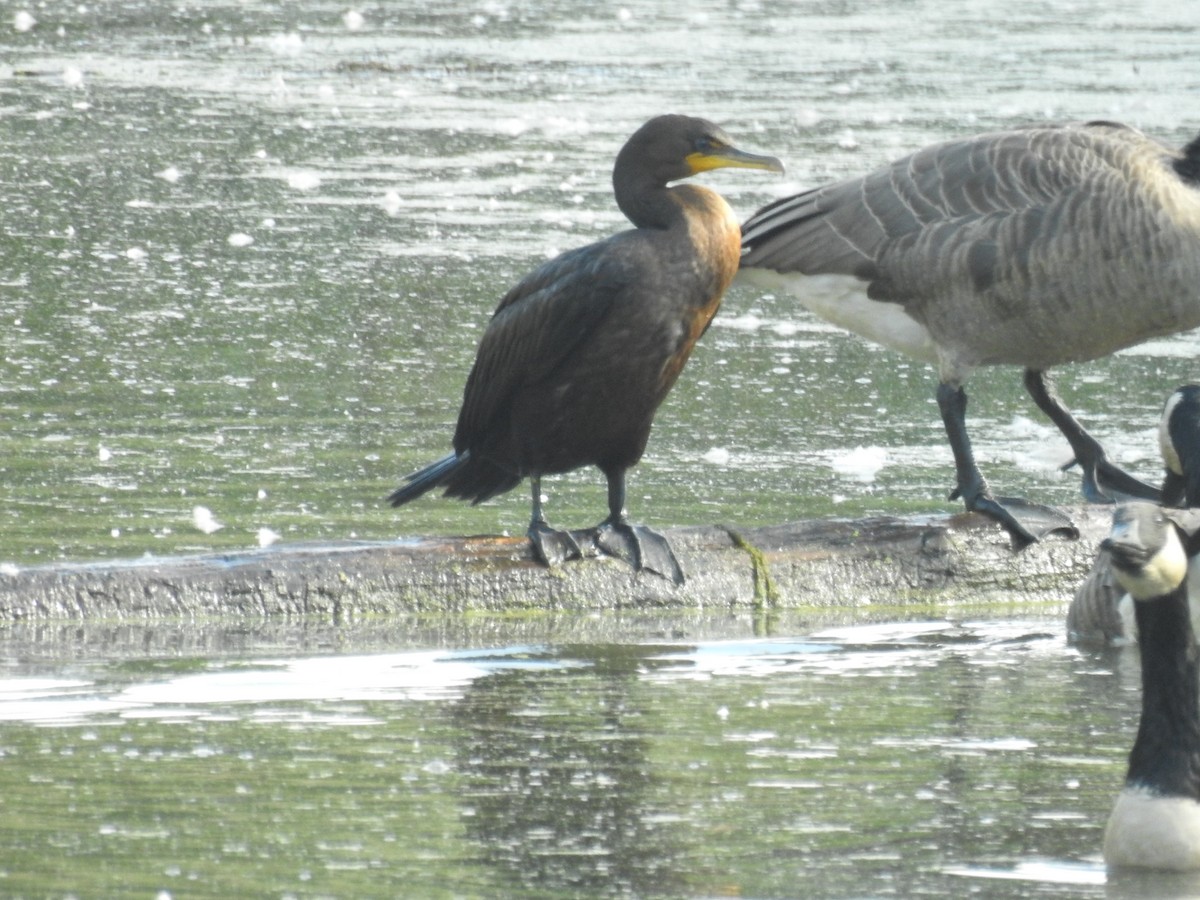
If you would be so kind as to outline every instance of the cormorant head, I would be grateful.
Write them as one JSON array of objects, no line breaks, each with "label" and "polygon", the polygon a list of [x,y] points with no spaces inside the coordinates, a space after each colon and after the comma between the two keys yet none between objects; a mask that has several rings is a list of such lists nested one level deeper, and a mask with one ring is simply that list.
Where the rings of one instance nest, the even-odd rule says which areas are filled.
[{"label": "cormorant head", "polygon": [[755,169],[783,173],[783,164],[775,157],[753,154],[737,149],[723,129],[705,119],[681,115],[662,115],[649,120],[631,136],[618,155],[614,169],[614,181],[618,181],[627,173],[639,173],[661,185],[709,170],[728,167]]}]

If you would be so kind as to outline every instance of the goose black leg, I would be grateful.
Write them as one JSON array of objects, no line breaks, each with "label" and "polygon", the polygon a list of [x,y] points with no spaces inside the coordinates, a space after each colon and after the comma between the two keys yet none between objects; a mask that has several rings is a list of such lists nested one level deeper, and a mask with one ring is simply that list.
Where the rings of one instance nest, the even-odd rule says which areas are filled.
[{"label": "goose black leg", "polygon": [[[967,397],[962,387],[943,382],[938,385],[937,401],[955,461],[956,473],[956,489],[950,493],[950,499],[962,499],[967,509],[988,516],[1006,529],[1011,537],[1014,550],[1021,550],[1051,533],[1078,538],[1078,530],[1062,513],[1049,507],[1027,501],[1020,498],[995,498],[975,461],[965,423]],[[1037,536],[1015,516],[1017,509],[1041,532]]]},{"label": "goose black leg", "polygon": [[595,541],[598,548],[609,555],[625,560],[638,571],[648,570],[656,573],[678,585],[683,585],[685,578],[682,569],[667,539],[661,534],[645,526],[632,524],[627,521],[625,509],[625,470],[622,468],[605,473],[608,480],[608,496],[609,516],[595,529]]},{"label": "goose black leg", "polygon": [[1074,460],[1062,468],[1067,469],[1077,463],[1082,469],[1082,492],[1086,500],[1093,503],[1111,503],[1134,499],[1141,499],[1158,502],[1160,498],[1160,491],[1128,474],[1107,459],[1106,453],[1100,443],[1083,428],[1060,400],[1044,371],[1025,369],[1024,382],[1026,389],[1036,404],[1051,420],[1067,440],[1074,454]]},{"label": "goose black leg", "polygon": [[532,502],[531,520],[526,534],[532,543],[536,559],[548,567],[552,567],[561,563],[568,559],[577,559],[582,557],[582,552],[578,544],[570,532],[555,529],[548,525],[542,509],[540,476],[531,476]]}]

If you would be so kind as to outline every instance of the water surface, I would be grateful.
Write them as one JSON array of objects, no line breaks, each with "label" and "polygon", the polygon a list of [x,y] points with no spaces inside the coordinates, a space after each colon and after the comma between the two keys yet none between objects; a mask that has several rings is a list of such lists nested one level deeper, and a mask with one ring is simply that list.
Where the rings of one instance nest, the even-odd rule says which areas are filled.
[{"label": "water surface", "polygon": [[[1187,896],[1200,882],[1163,876],[1107,878],[1098,854],[1103,824],[1122,777],[1138,704],[1136,651],[1090,652],[1066,648],[1058,619],[822,625],[788,617],[775,636],[756,635],[748,620],[719,615],[658,620],[645,617],[450,621],[410,619],[340,630],[321,626],[220,627],[5,630],[6,670],[0,680],[0,893],[25,896],[203,896],[640,897]],[[60,657],[64,644],[91,648],[67,664]]]},{"label": "water surface", "polygon": [[[504,289],[547,256],[623,228],[608,185],[615,150],[644,119],[667,110],[703,114],[723,124],[744,147],[785,158],[787,177],[727,171],[705,177],[745,216],[773,197],[870,167],[938,139],[1045,120],[1119,118],[1178,145],[1197,130],[1197,23],[1181,5],[1158,2],[838,2],[394,3],[348,10],[344,4],[45,2],[0,11],[0,561],[14,564],[253,546],[259,541],[523,531],[528,513],[523,490],[474,509],[431,498],[396,513],[381,503],[401,475],[446,451],[476,340]],[[0,689],[0,892],[17,896],[999,896],[1190,896],[1192,880],[1105,878],[1097,848],[1137,719],[1136,654],[1068,650],[1053,619],[916,623],[780,621],[766,634],[739,619],[636,621],[397,620],[336,630],[319,624],[6,626]],[[787,301],[736,288],[664,407],[630,488],[631,513],[654,524],[765,523],[813,516],[943,510],[952,472],[928,369],[818,323]],[[1195,376],[1193,334],[1060,372],[1061,393],[1122,464],[1156,477],[1155,417],[1168,391]],[[999,371],[971,382],[971,425],[982,466],[998,488],[1061,504],[1077,498],[1077,479],[1057,472],[1069,451],[1021,394],[1017,372]],[[548,483],[553,520],[577,528],[603,517],[600,478],[584,471]]]}]

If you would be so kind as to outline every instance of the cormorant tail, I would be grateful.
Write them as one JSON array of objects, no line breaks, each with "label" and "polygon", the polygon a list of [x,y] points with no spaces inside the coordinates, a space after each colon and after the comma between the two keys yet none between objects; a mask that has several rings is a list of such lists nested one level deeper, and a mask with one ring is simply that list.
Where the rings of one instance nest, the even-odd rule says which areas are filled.
[{"label": "cormorant tail", "polygon": [[401,506],[438,487],[445,487],[444,496],[467,500],[474,505],[512,489],[522,481],[524,476],[498,466],[484,457],[473,458],[469,450],[459,454],[452,453],[405,477],[405,483],[387,498],[392,506]]},{"label": "cormorant tail", "polygon": [[392,506],[397,507],[405,504],[444,484],[458,469],[466,464],[469,458],[467,454],[460,455],[451,453],[431,464],[406,476],[405,484],[389,495],[388,500]]}]

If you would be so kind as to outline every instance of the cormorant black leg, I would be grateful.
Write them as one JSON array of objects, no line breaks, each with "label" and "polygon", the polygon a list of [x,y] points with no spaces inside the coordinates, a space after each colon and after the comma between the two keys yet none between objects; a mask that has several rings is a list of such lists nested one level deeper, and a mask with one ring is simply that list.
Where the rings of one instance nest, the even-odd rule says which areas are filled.
[{"label": "cormorant black leg", "polygon": [[596,544],[603,552],[627,561],[638,571],[649,570],[669,579],[677,585],[683,584],[686,577],[665,536],[645,526],[632,524],[627,521],[625,509],[626,486],[624,468],[605,473],[608,480],[608,497],[609,515],[596,529]]},{"label": "cormorant black leg", "polygon": [[[962,498],[967,509],[987,516],[1002,525],[1010,534],[1015,550],[1021,550],[1048,534],[1057,533],[1078,537],[1078,530],[1063,514],[1049,507],[1031,503],[1020,498],[995,498],[975,461],[965,423],[967,397],[962,387],[943,382],[938,385],[937,401],[955,461],[957,487],[950,493],[950,499]],[[1027,516],[1037,519],[1040,536],[1035,534],[1013,514],[1018,509]]]},{"label": "cormorant black leg", "polygon": [[1086,500],[1093,503],[1110,503],[1133,499],[1141,499],[1158,502],[1160,498],[1160,491],[1125,472],[1107,459],[1106,453],[1098,441],[1086,431],[1065,406],[1054,390],[1046,372],[1027,368],[1024,373],[1024,382],[1026,389],[1040,410],[1048,416],[1067,440],[1075,456],[1074,460],[1062,468],[1066,469],[1077,463],[1082,468],[1082,492]]},{"label": "cormorant black leg", "polygon": [[552,567],[561,563],[568,559],[582,558],[582,550],[570,532],[555,529],[548,525],[542,509],[540,476],[531,476],[532,502],[531,520],[527,532],[534,549],[535,557],[547,567]]}]

